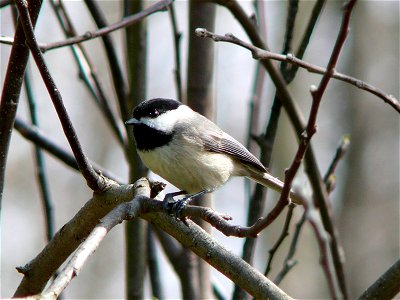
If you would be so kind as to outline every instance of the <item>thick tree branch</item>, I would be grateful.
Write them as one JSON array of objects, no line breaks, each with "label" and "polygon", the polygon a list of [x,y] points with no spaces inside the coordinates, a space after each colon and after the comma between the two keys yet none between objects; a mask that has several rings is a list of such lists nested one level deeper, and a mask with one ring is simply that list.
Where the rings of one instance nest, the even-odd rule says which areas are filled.
[{"label": "thick tree branch", "polygon": [[61,272],[59,273],[57,277],[45,291],[40,296],[40,298],[48,299],[49,298],[57,298],[75,276],[77,276],[89,257],[89,256],[93,254],[110,230],[124,220],[129,220],[137,217],[140,213],[142,209],[142,201],[139,200],[140,197],[149,197],[151,189],[144,187],[137,191],[135,196],[132,201],[120,204],[100,220],[100,221],[84,241],[77,249],[72,257]]},{"label": "thick tree branch", "polygon": [[197,225],[189,221],[189,226],[184,225],[183,222],[178,222],[172,218],[164,214],[147,213],[142,217],[165,231],[177,239],[180,243],[189,248],[195,253],[237,284],[257,299],[292,299],[278,288],[268,279],[237,256],[228,251],[219,244],[215,239],[210,236]]},{"label": "thick tree branch", "polygon": [[134,198],[140,189],[149,187],[147,180],[141,180],[132,185],[121,186],[112,181],[105,179],[107,187],[102,193],[93,193],[93,198],[85,204],[79,212],[66,224],[59,230],[53,238],[37,256],[30,262],[26,265],[18,268],[19,272],[23,273],[24,277],[14,295],[14,297],[19,297],[37,294],[41,292],[50,278],[59,267],[90,233],[98,223],[98,221],[111,211],[116,206],[121,203],[129,201]]},{"label": "thick tree branch", "polygon": [[[258,299],[292,299],[265,277],[242,260],[228,251],[198,226],[189,220],[187,225],[165,214],[162,201],[150,199],[150,186],[147,180],[141,179],[135,185],[121,186],[111,182],[108,191],[100,193],[94,193],[93,197],[55,236],[52,240],[38,256],[26,266],[18,269],[26,275],[14,296],[19,297],[34,295],[39,298],[46,296],[53,297],[58,295],[79,272],[90,255],[94,252],[109,230],[123,220],[129,220],[140,216],[175,237],[181,244],[190,249],[244,289]],[[77,250],[58,277],[44,292],[40,294],[50,276],[76,248]]]},{"label": "thick tree branch", "polygon": [[375,299],[386,300],[393,299],[400,291],[400,258],[383,274],[369,287],[367,289],[358,299],[361,300],[371,300]]}]

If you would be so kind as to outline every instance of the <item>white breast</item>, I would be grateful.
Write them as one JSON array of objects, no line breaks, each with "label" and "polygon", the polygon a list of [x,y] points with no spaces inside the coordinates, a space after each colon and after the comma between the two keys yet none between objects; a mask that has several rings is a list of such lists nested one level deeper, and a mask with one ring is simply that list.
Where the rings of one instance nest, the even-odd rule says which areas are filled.
[{"label": "white breast", "polygon": [[216,153],[199,151],[200,146],[193,143],[185,143],[185,147],[181,146],[183,141],[178,141],[174,140],[166,146],[160,147],[150,151],[138,152],[141,158],[146,166],[155,173],[159,175],[178,188],[189,193],[193,193],[208,189],[216,189],[225,183],[231,176],[237,174],[232,174],[234,169],[234,161],[229,157],[225,155]]}]

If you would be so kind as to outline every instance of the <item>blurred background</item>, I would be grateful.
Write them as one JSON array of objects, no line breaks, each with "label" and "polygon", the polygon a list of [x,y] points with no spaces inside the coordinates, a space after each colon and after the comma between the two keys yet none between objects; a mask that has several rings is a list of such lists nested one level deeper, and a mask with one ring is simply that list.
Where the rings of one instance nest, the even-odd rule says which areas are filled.
[{"label": "blurred background", "polygon": [[[335,212],[335,221],[344,250],[345,266],[351,298],[358,296],[399,258],[399,117],[395,110],[375,96],[342,82],[332,80],[324,96],[317,122],[318,130],[312,141],[321,173],[325,173],[342,136],[349,133],[351,140],[350,150],[338,168],[336,188],[331,197]],[[8,159],[2,213],[1,236],[1,298],[12,296],[22,277],[14,268],[28,263],[46,245],[45,226],[36,177],[32,145],[14,131]],[[367,82],[399,98],[399,1],[359,1],[353,14],[350,34],[342,53],[337,70]],[[45,53],[46,61],[63,98],[86,154],[92,159],[127,182],[128,168],[124,155],[87,90],[81,82],[70,49],[62,48]],[[216,108],[216,123],[241,142],[246,143],[248,128],[248,114],[256,63],[247,50],[231,44],[216,43],[213,86]],[[65,291],[65,298],[124,298],[124,226],[117,226],[111,231],[79,275]],[[148,17],[148,98],[158,97],[175,98],[173,36],[168,14],[164,12]],[[319,263],[319,250],[311,226],[307,223],[302,232],[296,256],[298,263],[282,282],[281,288],[293,298],[308,299],[330,298],[325,278]],[[80,175],[46,153],[46,163],[54,206],[57,230],[69,220],[92,195]],[[342,1],[328,1],[317,25],[304,59],[320,66],[326,66],[339,29]],[[65,149],[69,148],[46,90],[32,60],[31,61],[35,97],[42,131]],[[243,179],[234,179],[214,193],[215,210],[231,215],[235,224],[246,225],[247,196]],[[282,178],[284,170],[290,163],[297,148],[294,131],[283,113],[277,135],[271,171],[274,176]],[[267,43],[272,51],[280,53],[284,37],[287,1],[265,1]],[[320,77],[301,69],[289,89],[307,117],[311,103],[310,84],[318,85]],[[39,42],[50,42],[65,39],[49,4],[46,0],[42,8],[36,30]],[[89,53],[109,98],[115,99],[104,51],[100,40],[91,40],[84,44]],[[264,273],[268,251],[280,234],[285,214],[283,214],[260,235],[257,248],[255,266]],[[182,33],[181,49],[183,82],[185,86],[187,49],[188,33],[188,2],[176,0],[175,5],[179,29]],[[95,29],[84,3],[80,1],[64,1],[79,34]],[[247,36],[226,8],[217,7],[215,32],[219,34],[230,32],[247,41]],[[275,90],[267,74],[262,96],[261,115],[255,134],[262,133],[268,118]],[[159,250],[163,277],[168,279],[168,284],[164,286],[168,298],[181,298],[178,280],[164,254]],[[295,45],[302,38],[314,1],[300,1],[295,34]],[[109,23],[121,19],[122,1],[100,1]],[[243,239],[228,237],[214,231],[214,236],[227,248],[241,256]],[[13,36],[14,30],[10,8],[0,9],[1,35]],[[225,296],[230,296],[234,285],[214,269],[212,274]],[[287,238],[272,265],[272,279],[281,268],[289,243]],[[1,82],[3,82],[11,47],[1,43]],[[118,31],[111,35],[116,44],[121,63],[125,63],[122,32]],[[28,120],[26,96],[23,92],[17,116]],[[301,169],[296,179],[296,185],[307,188],[308,183]],[[269,192],[265,215],[278,198],[275,193]],[[290,230],[291,234],[303,211],[300,207],[295,209],[295,215]],[[250,16],[253,10],[252,1],[239,2]]]}]

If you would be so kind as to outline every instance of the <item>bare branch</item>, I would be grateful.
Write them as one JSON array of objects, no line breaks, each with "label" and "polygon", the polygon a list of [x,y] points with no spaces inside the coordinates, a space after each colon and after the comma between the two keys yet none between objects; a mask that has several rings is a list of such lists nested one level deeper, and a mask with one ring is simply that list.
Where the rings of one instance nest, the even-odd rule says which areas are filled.
[{"label": "bare branch", "polygon": [[151,194],[149,189],[141,189],[142,192],[138,192],[132,201],[121,204],[115,208],[104,217],[100,221],[84,241],[79,246],[69,261],[57,277],[45,291],[40,295],[40,299],[57,298],[75,276],[77,276],[87,261],[89,256],[93,254],[107,234],[112,228],[119,224],[124,220],[132,219],[139,215],[142,208],[142,202],[137,199],[140,197],[147,197]]},{"label": "bare branch", "polygon": [[[85,49],[83,44],[75,44],[70,47],[78,68],[79,68],[79,74],[85,85],[89,90],[93,97],[98,107],[99,107],[112,131],[121,145],[125,147],[126,141],[126,136],[124,136],[119,125],[120,120],[118,121],[110,106],[109,102],[103,88],[100,84],[98,76],[87,52]],[[67,12],[62,1],[60,0],[50,0],[51,4],[63,31],[66,37],[72,37],[77,35],[76,31],[72,23],[71,18]]]},{"label": "bare branch", "polygon": [[[244,41],[229,33],[224,35],[224,36],[213,33],[203,28],[197,28],[196,33],[199,37],[210,38],[216,42],[226,42],[238,45],[251,51],[253,58],[261,61],[270,59],[278,61],[285,62],[298,66],[312,73],[323,74],[327,73],[327,69],[307,62],[296,57],[292,53],[284,54],[275,53],[255,46]],[[371,85],[353,77],[340,73],[335,70],[332,70],[331,77],[348,83],[356,87],[371,93],[375,95],[394,108],[398,112],[400,112],[400,102],[392,95],[390,95]]]},{"label": "bare branch", "polygon": [[178,27],[176,17],[174,6],[174,2],[173,4],[172,2],[168,9],[172,27],[174,44],[175,62],[175,68],[174,70],[176,87],[177,93],[177,97],[179,101],[183,101],[182,81],[181,70],[181,57],[180,44],[182,33],[178,31]]},{"label": "bare branch", "polygon": [[50,74],[36,40],[32,24],[28,10],[27,2],[23,0],[16,0],[17,7],[20,15],[21,23],[24,29],[26,40],[41,74],[44,82],[49,93],[61,122],[64,131],[78,164],[80,170],[90,188],[96,191],[101,190],[106,186],[104,181],[102,179],[93,169],[84,153],[63,102],[61,95]]},{"label": "bare branch", "polygon": [[162,0],[152,5],[148,8],[136,14],[123,18],[122,20],[100,29],[92,31],[89,31],[82,35],[67,39],[67,40],[52,43],[42,46],[41,50],[44,52],[50,50],[75,44],[79,43],[109,34],[110,33],[119,29],[127,27],[136,23],[148,16],[156,12],[162,11],[166,10],[167,6],[171,4],[172,0]]},{"label": "bare branch", "polygon": [[292,299],[278,288],[268,279],[237,256],[228,251],[223,247],[213,238],[207,234],[199,227],[195,223],[188,221],[189,226],[184,225],[183,222],[178,222],[164,214],[149,213],[143,215],[143,218],[165,231],[174,237],[184,246],[189,248],[199,256],[225,275],[257,299]]},{"label": "bare branch", "polygon": [[132,200],[141,189],[148,189],[149,183],[145,180],[140,180],[133,185],[119,186],[115,182],[105,179],[108,188],[101,192],[93,193],[93,198],[86,203],[74,217],[57,232],[53,238],[37,256],[25,266],[18,268],[18,271],[25,275],[15,293],[14,297],[20,297],[28,295],[32,295],[40,293],[45,286],[49,279],[59,267],[90,233],[97,224],[99,220],[109,213],[116,205]]},{"label": "bare branch", "polygon": [[357,298],[360,300],[371,300],[376,299],[385,300],[394,299],[400,291],[400,260],[398,260],[383,274],[369,287],[367,289],[362,295]]},{"label": "bare branch", "polygon": [[289,228],[295,206],[292,202],[291,204],[288,205],[288,208],[287,215],[285,221],[285,222],[280,235],[278,239],[275,243],[273,247],[267,252],[269,252],[269,256],[266,269],[264,273],[265,276],[269,276],[268,275],[271,269],[272,261],[274,257],[275,254],[283,242],[285,238],[289,235]]},{"label": "bare branch", "polygon": [[305,213],[306,219],[311,225],[314,231],[319,245],[320,251],[320,262],[323,269],[324,273],[327,278],[328,285],[331,293],[332,299],[343,299],[342,294],[345,294],[341,290],[339,284],[340,284],[338,276],[335,276],[335,269],[334,264],[332,261],[332,256],[330,244],[331,244],[330,239],[331,240],[329,233],[325,230],[323,225],[321,221],[318,217],[317,210],[312,202],[312,201],[306,199],[304,203]]}]

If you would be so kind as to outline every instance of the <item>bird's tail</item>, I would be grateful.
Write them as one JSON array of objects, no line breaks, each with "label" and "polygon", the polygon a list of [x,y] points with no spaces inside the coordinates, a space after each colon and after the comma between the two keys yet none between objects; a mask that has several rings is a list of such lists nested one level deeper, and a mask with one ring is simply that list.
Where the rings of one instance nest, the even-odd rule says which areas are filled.
[{"label": "bird's tail", "polygon": [[[253,171],[249,177],[265,187],[269,187],[278,192],[281,193],[283,188],[284,183],[282,181],[268,173],[262,173],[254,171]],[[302,204],[303,202],[302,197],[291,190],[289,196],[292,202],[296,203],[297,204]]]}]

